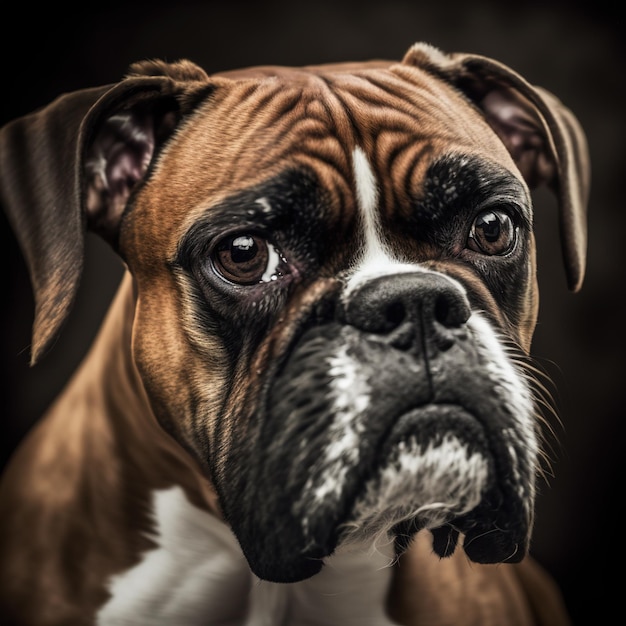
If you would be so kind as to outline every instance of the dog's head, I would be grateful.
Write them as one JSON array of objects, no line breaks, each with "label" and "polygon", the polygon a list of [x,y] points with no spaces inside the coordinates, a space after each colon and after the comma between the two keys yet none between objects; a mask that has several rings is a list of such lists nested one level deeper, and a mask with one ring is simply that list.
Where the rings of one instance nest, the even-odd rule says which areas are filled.
[{"label": "dog's head", "polygon": [[297,69],[258,68],[209,77],[191,62],[137,64],[120,84],[65,95],[45,109],[4,127],[0,149],[3,203],[14,225],[30,268],[36,299],[33,362],[50,346],[72,305],[81,270],[85,228],[101,234],[120,254],[132,275],[136,298],[132,349],[157,421],[196,459],[215,486],[225,518],[232,527],[255,574],[271,581],[294,581],[313,575],[339,544],[390,535],[401,552],[420,528],[431,528],[437,553],[451,554],[461,532],[468,557],[477,562],[517,561],[524,556],[532,523],[539,442],[532,378],[525,365],[538,307],[530,187],[548,183],[558,196],[564,257],[570,288],[577,290],[583,278],[588,170],[585,140],[574,117],[554,97],[493,60],[465,54],[447,55],[419,43],[398,63],[378,62]]}]

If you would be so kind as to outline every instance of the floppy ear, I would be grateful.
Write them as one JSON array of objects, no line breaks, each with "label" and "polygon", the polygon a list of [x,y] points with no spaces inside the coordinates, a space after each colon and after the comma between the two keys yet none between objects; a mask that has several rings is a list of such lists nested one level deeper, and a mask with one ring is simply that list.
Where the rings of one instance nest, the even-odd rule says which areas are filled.
[{"label": "floppy ear", "polygon": [[482,56],[458,53],[447,55],[427,44],[419,43],[409,49],[402,62],[422,68],[457,87],[481,110],[486,120],[506,146],[530,188],[543,184],[549,185],[556,193],[559,205],[561,243],[568,284],[571,291],[579,291],[584,277],[587,242],[587,220],[586,215],[590,181],[590,166],[586,138],[576,118],[556,97],[544,89],[532,85],[504,64]]},{"label": "floppy ear", "polygon": [[35,310],[30,364],[35,364],[56,337],[73,304],[82,272],[85,233],[88,228],[101,235],[115,248],[123,210],[133,188],[144,179],[159,148],[194,102],[194,93],[199,99],[208,87],[206,72],[186,60],[169,65],[155,60],[132,65],[130,74],[119,83],[65,94],[44,108],[8,124],[0,130],[0,201],[14,230],[26,260],[35,297]]}]

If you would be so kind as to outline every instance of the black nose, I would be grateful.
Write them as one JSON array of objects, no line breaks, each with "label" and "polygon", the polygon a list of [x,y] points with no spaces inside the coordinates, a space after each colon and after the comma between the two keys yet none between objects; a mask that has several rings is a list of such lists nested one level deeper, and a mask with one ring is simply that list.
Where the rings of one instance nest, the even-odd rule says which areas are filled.
[{"label": "black nose", "polygon": [[387,276],[381,276],[366,282],[350,295],[344,305],[345,322],[362,331],[378,335],[399,349],[427,349],[430,345],[440,350],[448,350],[457,339],[465,334],[465,325],[470,315],[469,302],[460,287],[443,275],[430,272],[412,272]]}]

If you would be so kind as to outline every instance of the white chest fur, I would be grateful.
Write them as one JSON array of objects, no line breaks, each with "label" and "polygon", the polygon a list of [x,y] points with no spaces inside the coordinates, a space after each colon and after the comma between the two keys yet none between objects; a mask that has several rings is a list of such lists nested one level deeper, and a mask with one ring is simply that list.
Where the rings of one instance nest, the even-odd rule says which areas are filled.
[{"label": "white chest fur", "polygon": [[113,578],[110,583],[111,598],[98,613],[97,623],[102,626],[355,626],[391,626],[392,622],[384,615],[384,603],[391,575],[389,547],[367,553],[346,549],[330,558],[320,574],[308,580],[293,584],[277,584],[258,580],[251,573],[233,534],[225,524],[189,503],[182,489],[174,487],[154,493],[154,512],[157,532],[154,538],[158,547],[146,553],[135,567]]}]

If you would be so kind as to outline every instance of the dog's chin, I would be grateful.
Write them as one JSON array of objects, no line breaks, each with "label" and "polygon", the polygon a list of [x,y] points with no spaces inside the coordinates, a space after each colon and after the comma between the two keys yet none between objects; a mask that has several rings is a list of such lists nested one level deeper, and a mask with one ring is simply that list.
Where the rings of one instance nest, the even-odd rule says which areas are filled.
[{"label": "dog's chin", "polygon": [[[263,512],[251,511],[245,520],[234,527],[252,571],[260,578],[275,582],[297,582],[317,574],[323,567],[325,558],[333,554],[339,546],[354,544],[375,547],[393,542],[398,555],[407,549],[416,533],[424,529],[432,531],[433,551],[441,557],[448,557],[455,551],[460,534],[464,536],[463,549],[472,561],[481,563],[516,562],[525,556],[530,523],[514,497],[494,479],[494,462],[482,427],[473,416],[460,407],[431,405],[407,413],[398,420],[377,455],[379,462],[374,468],[336,467],[337,477],[317,475],[318,480],[308,480],[297,496],[275,478],[270,491],[282,493],[276,500],[269,497],[265,504],[276,514],[272,524]],[[281,502],[285,499],[295,502],[287,511]],[[260,481],[256,486],[261,492],[270,493]]]},{"label": "dog's chin", "polygon": [[497,483],[494,462],[483,428],[473,415],[458,406],[430,405],[410,412],[399,419],[382,450],[383,462],[365,483],[356,501],[348,521],[342,526],[339,543],[383,544],[393,539],[397,555],[405,551],[418,531],[425,529],[431,530],[434,552],[441,557],[450,556],[455,551],[460,535],[464,536],[463,549],[472,561],[482,563],[517,562],[526,554],[529,530],[528,520],[514,500]]},{"label": "dog's chin", "polygon": [[394,426],[380,453],[382,461],[363,484],[347,522],[342,527],[340,542],[379,543],[394,538],[397,552],[401,552],[406,548],[415,532],[421,529],[435,529],[447,527],[451,530],[446,554],[453,552],[456,542],[455,521],[478,506],[487,490],[493,471],[493,465],[487,451],[487,444],[482,429],[476,419],[461,408],[454,406],[431,405],[405,413]]}]

